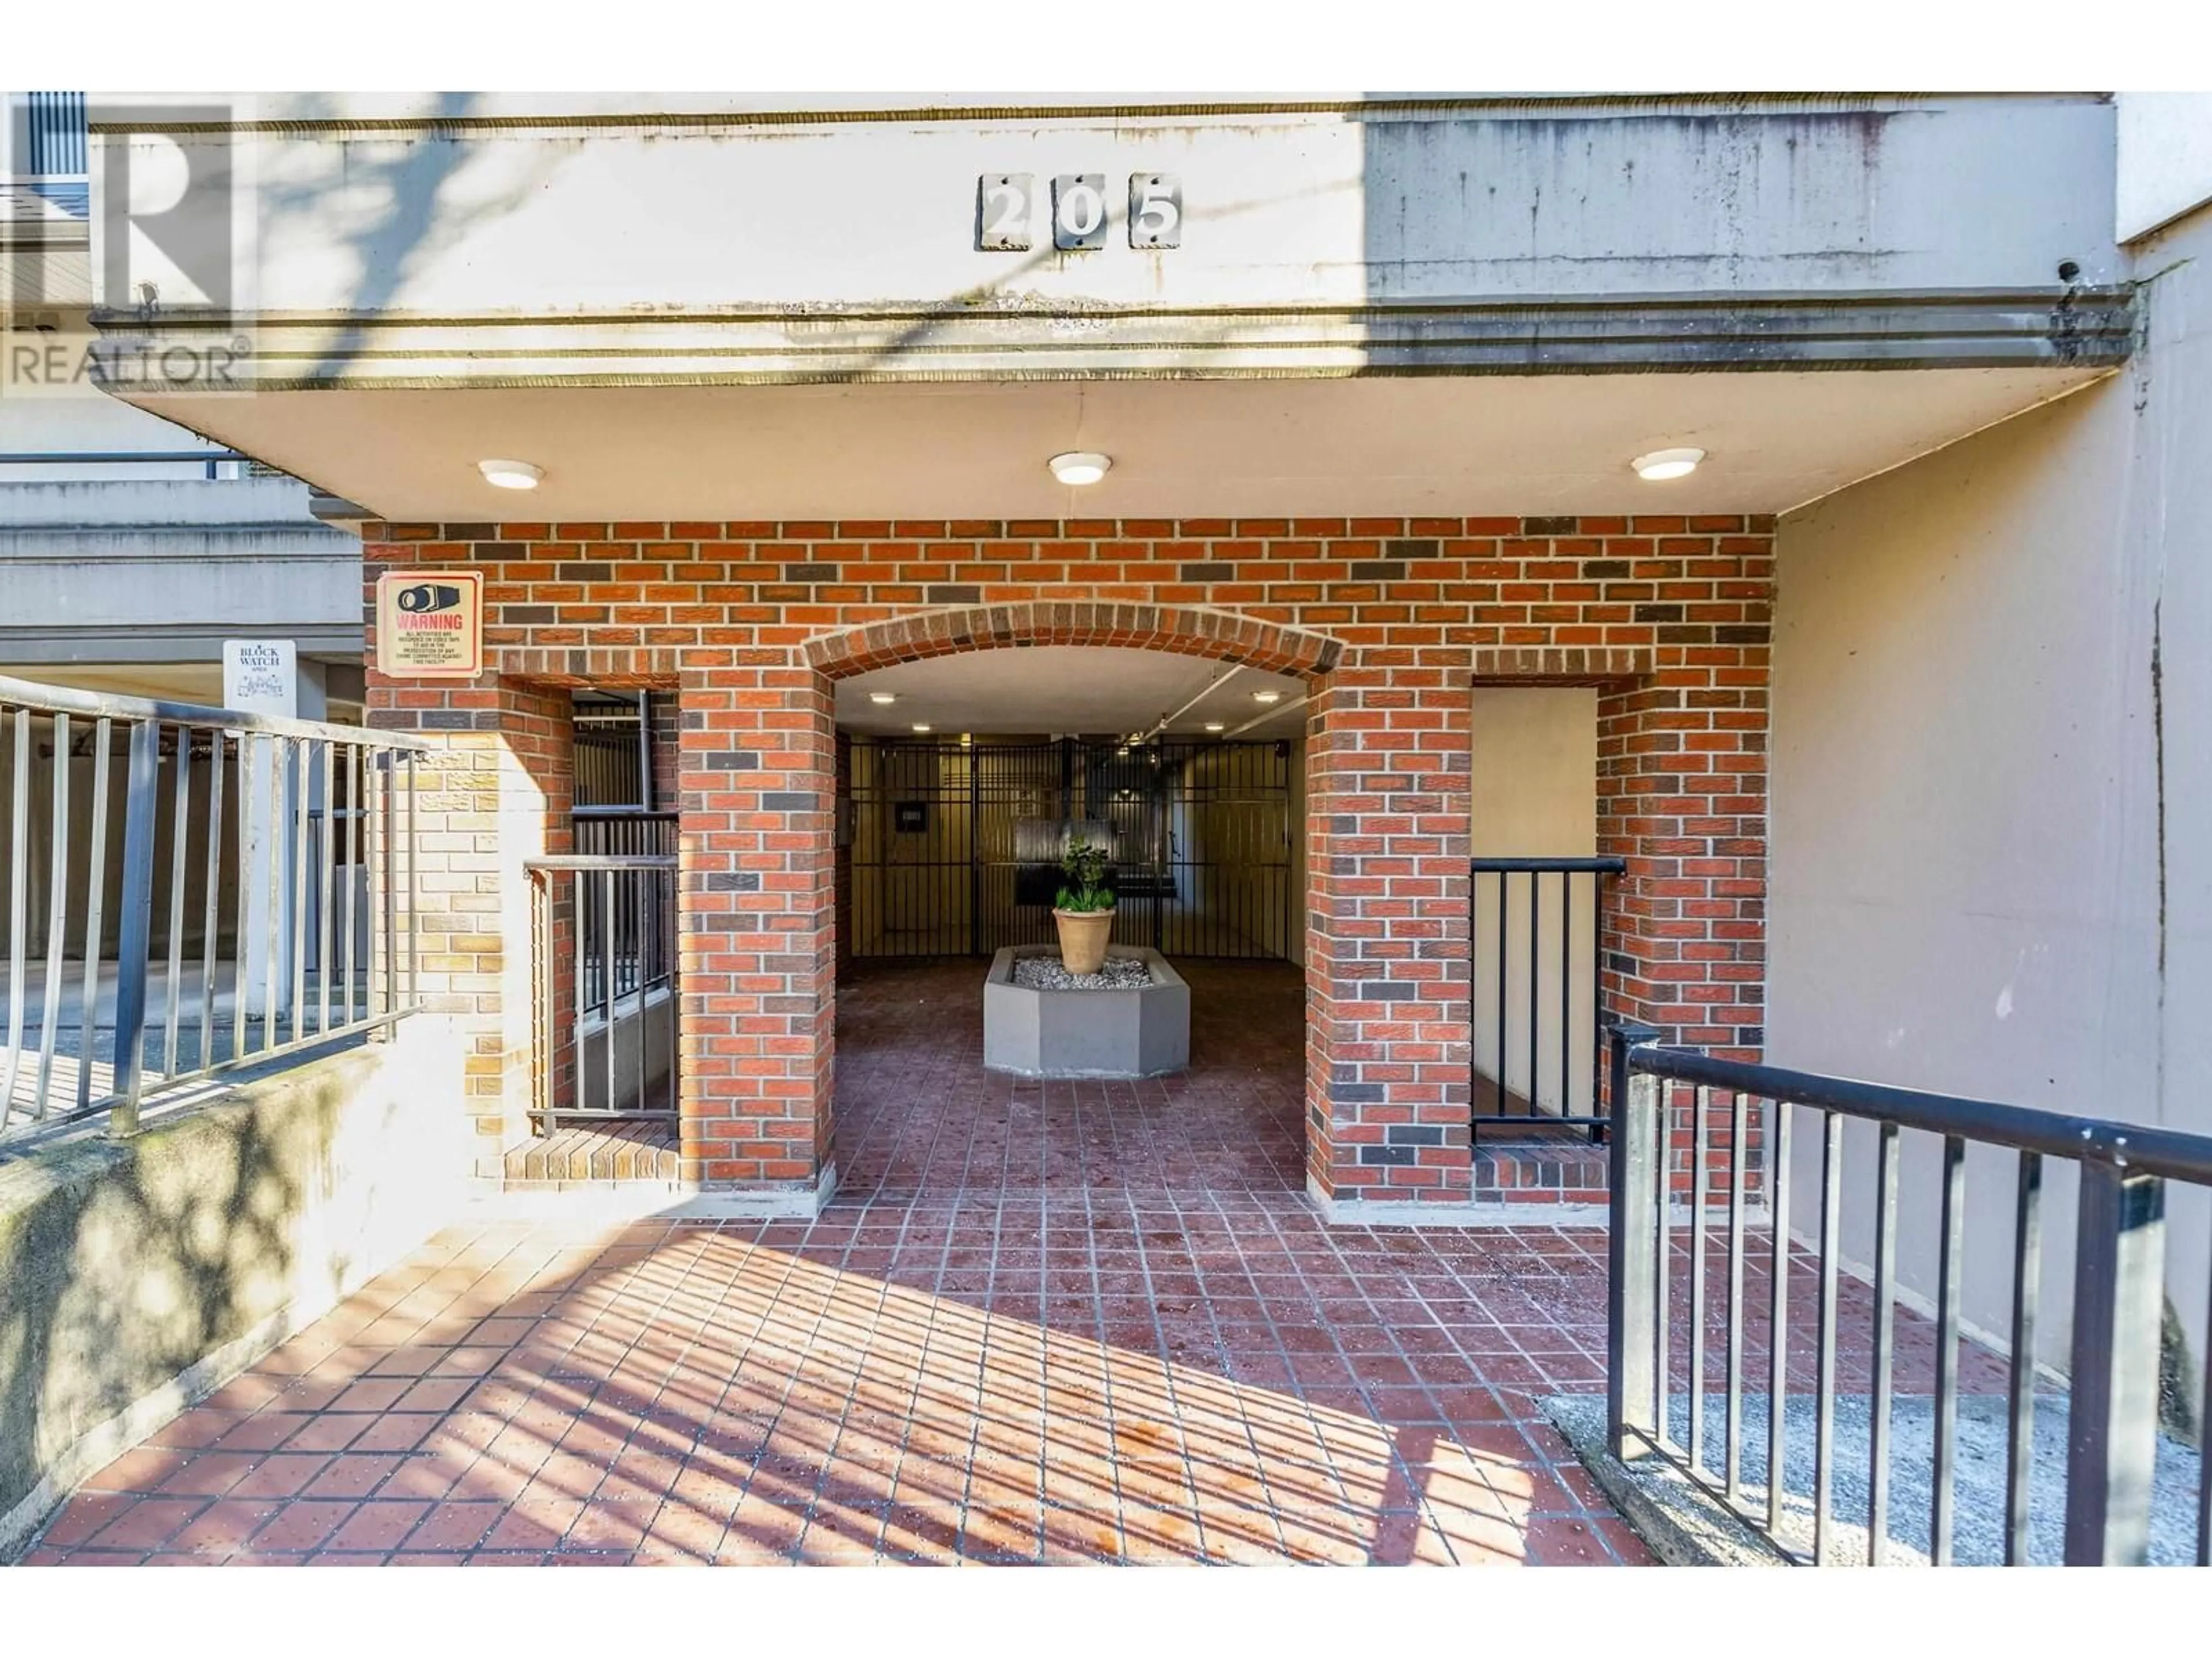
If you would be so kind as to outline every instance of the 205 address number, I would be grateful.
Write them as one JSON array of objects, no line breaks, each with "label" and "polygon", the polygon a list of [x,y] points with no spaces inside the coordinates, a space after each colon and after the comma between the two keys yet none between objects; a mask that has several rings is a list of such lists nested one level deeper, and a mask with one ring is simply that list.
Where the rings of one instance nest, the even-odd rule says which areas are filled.
[{"label": "205 address number", "polygon": [[[1027,252],[1032,247],[1036,200],[1035,176],[1028,173],[982,174],[977,185],[976,246],[983,251]],[[1062,252],[1103,247],[1110,215],[1104,174],[1075,174],[1054,177],[1050,191],[1053,246]],[[1180,179],[1170,173],[1140,172],[1129,174],[1126,223],[1129,246],[1139,250],[1179,247],[1183,214]]]}]

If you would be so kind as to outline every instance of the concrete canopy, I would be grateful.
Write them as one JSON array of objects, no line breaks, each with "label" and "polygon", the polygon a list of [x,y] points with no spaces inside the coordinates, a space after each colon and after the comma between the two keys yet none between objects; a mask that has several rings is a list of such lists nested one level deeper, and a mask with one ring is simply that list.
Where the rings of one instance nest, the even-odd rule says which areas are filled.
[{"label": "concrete canopy", "polygon": [[[2111,371],[2080,365],[1976,368],[1234,380],[283,391],[222,398],[148,398],[143,403],[386,520],[431,521],[1273,517],[1376,515],[1784,512],[2070,392]],[[1682,445],[1707,449],[1710,460],[1688,479],[1648,485],[1629,470],[1635,455]],[[1073,448],[1109,453],[1114,470],[1099,486],[1071,490],[1049,476],[1048,458]],[[476,466],[484,458],[526,459],[544,469],[544,483],[527,494],[488,486]]]}]

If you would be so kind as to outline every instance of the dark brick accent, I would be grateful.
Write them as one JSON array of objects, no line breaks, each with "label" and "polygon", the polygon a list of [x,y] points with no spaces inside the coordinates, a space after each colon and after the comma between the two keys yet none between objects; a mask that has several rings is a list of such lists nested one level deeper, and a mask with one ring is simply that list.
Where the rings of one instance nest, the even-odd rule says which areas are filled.
[{"label": "dark brick accent", "polygon": [[1352,580],[1389,580],[1401,577],[1404,574],[1402,563],[1395,560],[1353,561],[1349,567]]},{"label": "dark brick accent", "polygon": [[708,752],[699,757],[701,764],[708,769],[727,771],[759,769],[760,755],[754,750],[737,750]]},{"label": "dark brick accent", "polygon": [[1405,1146],[1442,1146],[1446,1144],[1446,1130],[1441,1126],[1422,1125],[1392,1125],[1386,1129],[1386,1145]]},{"label": "dark brick accent", "polygon": [[1723,644],[1745,644],[1756,645],[1767,643],[1770,636],[1770,627],[1765,624],[1723,624],[1713,629],[1714,642]]},{"label": "dark brick accent", "polygon": [[1418,1159],[1418,1149],[1410,1146],[1386,1146],[1366,1145],[1359,1147],[1358,1162],[1365,1165],[1407,1166],[1414,1165]]},{"label": "dark brick accent", "polygon": [[1432,559],[1440,556],[1441,542],[1432,538],[1396,538],[1386,542],[1386,552],[1389,557],[1396,560],[1418,559]]},{"label": "dark brick accent", "polygon": [[557,617],[556,608],[551,605],[508,605],[501,612],[502,620],[511,624],[537,624],[555,623]]},{"label": "dark brick accent", "polygon": [[1380,1001],[1409,1001],[1419,1000],[1420,988],[1413,983],[1383,981],[1357,985],[1354,995],[1366,1000]]},{"label": "dark brick accent", "polygon": [[792,582],[826,582],[837,580],[839,566],[828,562],[793,563],[783,567],[781,573],[783,580]]},{"label": "dark brick accent", "polygon": [[1579,520],[1572,515],[1530,517],[1522,520],[1522,532],[1524,536],[1544,537],[1575,534],[1578,527]]},{"label": "dark brick accent", "polygon": [[1233,563],[1226,562],[1196,562],[1182,563],[1179,568],[1180,580],[1188,582],[1210,582],[1232,580],[1235,573]]},{"label": "dark brick accent", "polygon": [[1387,1098],[1387,1091],[1383,1085],[1375,1084],[1336,1083],[1328,1091],[1332,1103],[1339,1105],[1382,1104]]},{"label": "dark brick accent", "polygon": [[566,582],[607,582],[612,580],[611,563],[599,562],[563,562],[556,566],[556,580]]},{"label": "dark brick accent", "polygon": [[769,792],[763,794],[761,799],[762,810],[773,812],[805,812],[819,810],[822,799],[815,793],[805,792]]},{"label": "dark brick accent", "polygon": [[710,891],[732,891],[750,892],[761,890],[761,877],[757,872],[714,871],[706,872],[705,889]]},{"label": "dark brick accent", "polygon": [[1640,604],[1634,607],[1633,620],[1640,623],[1680,623],[1684,617],[1684,607],[1680,605],[1657,604]]},{"label": "dark brick accent", "polygon": [[448,524],[442,528],[441,538],[454,541],[493,542],[499,535],[498,526],[491,523],[464,522]]},{"label": "dark brick accent", "polygon": [[1626,560],[1589,560],[1583,562],[1581,569],[1585,579],[1626,578],[1631,574],[1632,563]]},{"label": "dark brick accent", "polygon": [[981,586],[971,584],[937,584],[926,587],[925,598],[928,603],[939,605],[974,605],[981,602]]}]

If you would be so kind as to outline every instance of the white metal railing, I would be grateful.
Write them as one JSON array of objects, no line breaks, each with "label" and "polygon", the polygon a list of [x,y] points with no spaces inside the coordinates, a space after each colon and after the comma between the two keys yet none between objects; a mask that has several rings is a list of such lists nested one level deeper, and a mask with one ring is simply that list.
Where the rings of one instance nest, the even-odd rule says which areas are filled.
[{"label": "white metal railing", "polygon": [[142,1100],[197,1079],[384,1025],[416,1006],[419,957],[415,763],[427,744],[400,734],[42,686],[0,676],[0,1150],[37,1127],[107,1111],[112,1133],[134,1133]]}]

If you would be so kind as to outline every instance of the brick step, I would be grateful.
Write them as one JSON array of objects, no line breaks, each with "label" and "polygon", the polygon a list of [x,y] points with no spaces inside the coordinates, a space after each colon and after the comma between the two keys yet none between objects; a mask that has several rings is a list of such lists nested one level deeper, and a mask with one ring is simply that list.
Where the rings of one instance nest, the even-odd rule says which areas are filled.
[{"label": "brick step", "polygon": [[679,1176],[679,1162],[674,1126],[660,1121],[567,1125],[507,1150],[504,1162],[505,1184],[509,1188],[591,1182],[676,1182]]}]

